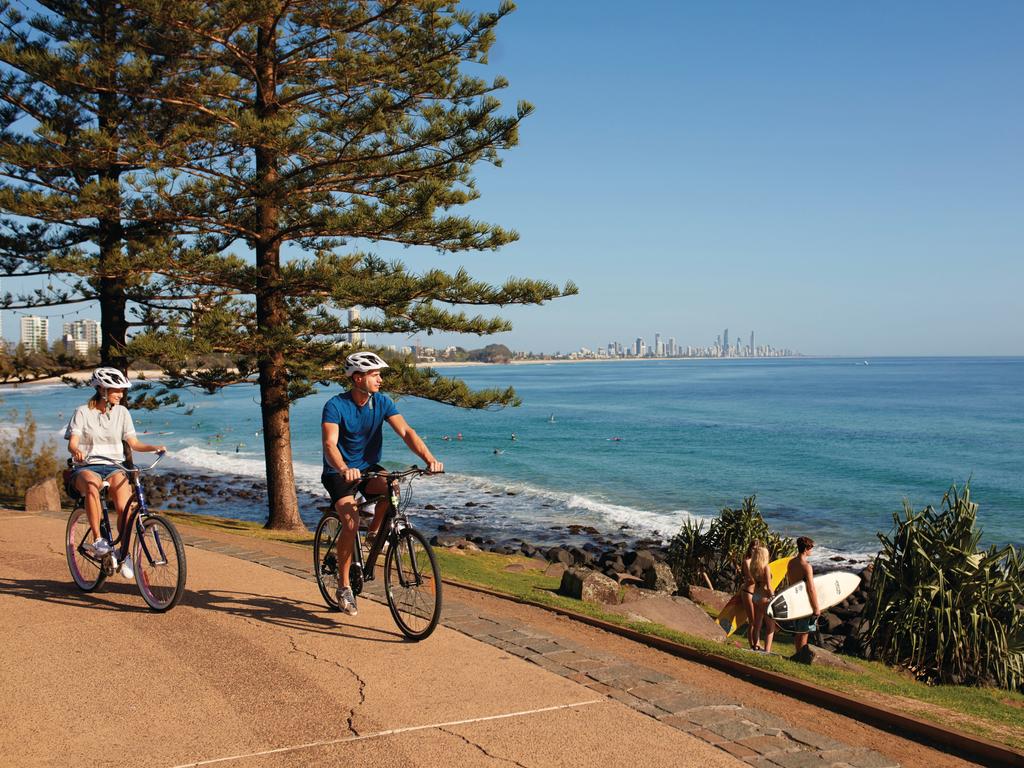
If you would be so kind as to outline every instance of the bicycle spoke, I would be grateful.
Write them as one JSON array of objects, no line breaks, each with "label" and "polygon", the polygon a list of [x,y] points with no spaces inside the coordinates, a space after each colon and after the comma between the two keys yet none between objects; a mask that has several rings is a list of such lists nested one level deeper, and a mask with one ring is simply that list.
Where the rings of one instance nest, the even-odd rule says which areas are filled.
[{"label": "bicycle spoke", "polygon": [[420,640],[432,633],[440,617],[441,599],[441,587],[440,574],[433,552],[420,532],[407,528],[400,534],[397,542],[389,550],[385,563],[385,593],[394,619],[404,634],[413,639]]},{"label": "bicycle spoke", "polygon": [[176,604],[184,591],[185,573],[186,566],[184,548],[176,531],[168,521],[158,516],[150,516],[143,522],[134,547],[136,581],[145,601],[156,611],[167,611]]},{"label": "bicycle spoke", "polygon": [[321,595],[329,608],[337,607],[336,592],[339,581],[338,565],[336,551],[336,544],[341,531],[340,519],[335,514],[327,514],[321,520],[317,527],[314,539],[313,555],[314,561],[314,570]]},{"label": "bicycle spoke", "polygon": [[100,562],[84,551],[84,545],[92,540],[92,536],[87,516],[83,508],[79,507],[72,511],[67,524],[65,543],[68,566],[73,579],[78,587],[84,591],[91,591],[102,583],[103,575]]}]

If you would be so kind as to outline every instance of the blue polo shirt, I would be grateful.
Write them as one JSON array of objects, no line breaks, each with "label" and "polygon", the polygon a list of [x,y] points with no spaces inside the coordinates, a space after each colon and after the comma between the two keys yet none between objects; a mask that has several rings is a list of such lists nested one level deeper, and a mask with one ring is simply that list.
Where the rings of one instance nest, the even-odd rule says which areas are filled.
[{"label": "blue polo shirt", "polygon": [[[350,391],[333,396],[324,406],[321,423],[339,424],[339,436],[337,446],[348,467],[363,470],[379,463],[382,455],[382,426],[387,419],[400,413],[391,398],[379,392],[372,395],[365,405],[357,406]],[[328,463],[324,455],[324,474],[338,474],[338,470]]]}]

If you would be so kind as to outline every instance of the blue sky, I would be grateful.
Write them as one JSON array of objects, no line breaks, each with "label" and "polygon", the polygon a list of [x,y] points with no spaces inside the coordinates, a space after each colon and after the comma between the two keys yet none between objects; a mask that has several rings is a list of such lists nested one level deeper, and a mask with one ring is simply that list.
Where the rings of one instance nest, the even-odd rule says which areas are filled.
[{"label": "blue sky", "polygon": [[[465,265],[477,277],[497,281],[513,275],[577,282],[581,295],[536,308],[505,310],[516,330],[494,338],[516,349],[563,351],[660,334],[686,344],[709,344],[724,329],[811,354],[1024,354],[1024,98],[1024,5],[1016,2],[789,3],[643,2],[524,0],[500,28],[487,75],[502,74],[512,83],[503,95],[509,106],[522,97],[537,107],[501,169],[481,168],[477,177],[483,196],[470,212],[519,231],[521,240],[497,253],[440,255],[428,250],[378,248],[417,267]],[[12,338],[17,318],[4,312],[4,332]],[[454,339],[470,347],[486,341]]]}]

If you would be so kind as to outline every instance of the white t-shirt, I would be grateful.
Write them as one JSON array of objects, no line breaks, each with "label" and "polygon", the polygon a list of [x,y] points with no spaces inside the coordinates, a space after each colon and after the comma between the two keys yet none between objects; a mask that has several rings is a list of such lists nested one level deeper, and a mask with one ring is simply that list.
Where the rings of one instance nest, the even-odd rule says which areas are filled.
[{"label": "white t-shirt", "polygon": [[87,403],[76,409],[65,431],[65,438],[69,440],[72,435],[77,435],[79,439],[78,446],[85,456],[83,462],[76,462],[76,466],[111,463],[105,459],[123,462],[125,458],[122,441],[137,434],[129,410],[121,405],[112,406],[106,413],[90,408]]}]

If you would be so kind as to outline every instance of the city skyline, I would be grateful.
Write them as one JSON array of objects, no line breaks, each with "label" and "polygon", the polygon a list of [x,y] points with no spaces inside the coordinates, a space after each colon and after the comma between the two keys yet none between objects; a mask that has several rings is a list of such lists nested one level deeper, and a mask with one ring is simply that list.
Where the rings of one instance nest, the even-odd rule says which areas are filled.
[{"label": "city skyline", "polygon": [[[684,329],[676,338],[711,339],[725,326],[750,329],[809,355],[1024,355],[1024,309],[1017,294],[1024,275],[1024,134],[1024,103],[1007,95],[1020,91],[1024,61],[1018,33],[1024,26],[1024,5],[996,0],[979,11],[945,0],[928,7],[827,6],[799,1],[781,8],[757,5],[642,4],[634,9],[601,0],[589,4],[525,2],[499,26],[489,64],[471,71],[483,77],[506,76],[511,86],[496,93],[510,111],[521,97],[537,107],[520,129],[520,145],[503,154],[503,167],[478,166],[474,174],[481,197],[462,212],[519,231],[520,240],[496,253],[455,254],[354,240],[347,247],[403,260],[412,271],[464,266],[475,278],[501,284],[511,275],[577,283],[581,294],[539,307],[506,307],[495,313],[512,321],[515,330],[483,339],[437,334],[438,345],[480,346],[490,342],[551,353],[617,337],[627,315],[631,327]],[[29,293],[40,281],[4,279],[4,291]],[[18,320],[2,318],[4,336],[16,339]],[[471,0],[471,9],[490,9],[494,2]],[[99,318],[94,306],[77,316]]]}]

